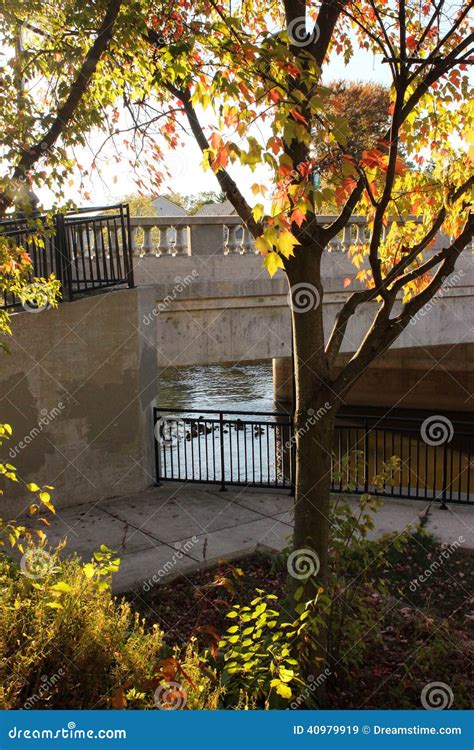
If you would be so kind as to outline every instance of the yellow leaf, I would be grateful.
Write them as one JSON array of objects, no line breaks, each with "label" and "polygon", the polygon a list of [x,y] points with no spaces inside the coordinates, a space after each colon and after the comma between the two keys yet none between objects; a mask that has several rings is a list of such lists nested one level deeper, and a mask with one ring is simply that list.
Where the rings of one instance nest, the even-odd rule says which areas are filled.
[{"label": "yellow leaf", "polygon": [[292,694],[291,688],[287,685],[283,683],[279,683],[276,688],[276,692],[282,697],[286,699],[287,699],[291,698]]},{"label": "yellow leaf", "polygon": [[259,203],[260,204],[256,204],[252,210],[253,217],[256,222],[260,221],[264,214],[264,207],[263,205]]},{"label": "yellow leaf", "polygon": [[284,268],[284,264],[282,258],[278,253],[274,252],[270,252],[265,258],[263,265],[266,267],[269,273],[272,278],[279,268]]},{"label": "yellow leaf", "polygon": [[88,563],[84,565],[83,570],[84,574],[86,578],[90,579],[94,576],[95,569],[94,565],[92,563]]},{"label": "yellow leaf", "polygon": [[271,249],[271,247],[270,243],[266,240],[264,236],[261,236],[255,239],[255,245],[257,249],[263,256],[267,256]]},{"label": "yellow leaf", "polygon": [[283,230],[279,235],[277,241],[277,247],[281,254],[286,258],[294,255],[293,249],[295,245],[299,245],[300,243],[292,233],[287,230]]}]

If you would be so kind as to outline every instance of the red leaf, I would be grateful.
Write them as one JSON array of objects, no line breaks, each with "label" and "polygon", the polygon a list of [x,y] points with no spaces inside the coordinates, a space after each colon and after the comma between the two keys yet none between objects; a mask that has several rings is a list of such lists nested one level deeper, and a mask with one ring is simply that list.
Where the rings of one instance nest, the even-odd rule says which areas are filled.
[{"label": "red leaf", "polygon": [[291,114],[294,119],[305,124],[306,125],[308,125],[308,122],[306,118],[300,113],[298,111],[295,107],[291,110]]},{"label": "red leaf", "polygon": [[305,214],[299,209],[297,208],[292,212],[291,217],[291,221],[296,223],[300,228],[305,219]]}]

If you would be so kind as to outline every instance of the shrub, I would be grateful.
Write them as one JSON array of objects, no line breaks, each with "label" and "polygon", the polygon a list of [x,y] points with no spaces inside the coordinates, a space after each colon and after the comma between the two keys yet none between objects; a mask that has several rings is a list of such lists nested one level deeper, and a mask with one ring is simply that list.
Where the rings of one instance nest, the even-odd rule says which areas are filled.
[{"label": "shrub", "polygon": [[[182,707],[199,709],[215,707],[218,693],[213,672],[207,670],[190,642],[181,660],[178,653],[167,659],[163,647],[163,634],[157,626],[147,630],[137,614],[133,613],[129,604],[115,601],[110,589],[110,574],[119,567],[111,552],[103,547],[90,563],[82,564],[77,557],[61,560],[57,549],[40,572],[25,574],[19,566],[5,557],[0,558],[0,583],[3,593],[0,608],[0,709],[27,708],[167,708]],[[177,690],[182,692],[179,706],[173,705]],[[29,547],[27,554],[38,555],[38,548]]]}]

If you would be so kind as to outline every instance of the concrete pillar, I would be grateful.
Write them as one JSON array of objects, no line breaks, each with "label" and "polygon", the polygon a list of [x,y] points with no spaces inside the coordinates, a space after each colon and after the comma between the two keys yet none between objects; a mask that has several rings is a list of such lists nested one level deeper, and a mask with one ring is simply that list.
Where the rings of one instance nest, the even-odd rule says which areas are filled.
[{"label": "concrete pillar", "polygon": [[278,357],[272,359],[273,377],[273,382],[274,400],[277,402],[292,402],[293,398],[293,374],[292,361],[291,357]]},{"label": "concrete pillar", "polygon": [[191,224],[190,231],[191,255],[195,256],[200,255],[224,255],[224,237],[223,224],[211,224],[207,225],[197,224]]}]

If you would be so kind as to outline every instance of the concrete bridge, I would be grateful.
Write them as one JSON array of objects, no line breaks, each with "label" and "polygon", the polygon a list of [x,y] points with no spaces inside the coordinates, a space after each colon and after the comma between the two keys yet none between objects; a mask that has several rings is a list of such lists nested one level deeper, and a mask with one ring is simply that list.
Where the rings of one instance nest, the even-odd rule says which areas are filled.
[{"label": "concrete bridge", "polygon": [[[273,359],[277,395],[288,395],[292,381],[289,370],[290,326],[286,281],[281,275],[270,280],[237,217],[186,217],[178,227],[166,218],[134,218],[136,287],[80,298],[34,315],[23,311],[12,316],[13,338],[8,342],[13,356],[2,356],[0,403],[0,418],[14,427],[13,437],[2,446],[2,457],[17,467],[21,480],[2,500],[3,514],[20,515],[31,501],[26,482],[53,485],[55,502],[58,508],[141,491],[155,482],[152,410],[159,397],[161,367],[217,362]],[[442,293],[430,305],[429,315],[421,315],[386,356],[370,369],[350,394],[351,403],[444,410],[474,411],[473,295],[474,273],[471,254],[465,251],[459,268]],[[355,272],[342,250],[354,236],[362,240],[365,222],[357,217],[328,252],[323,270],[325,286],[324,315],[329,329],[337,306],[348,296],[343,280]],[[343,357],[356,349],[370,313],[364,309],[348,331]],[[99,246],[104,260],[111,247],[100,241],[81,241],[90,261]],[[90,233],[81,225],[81,238]]]},{"label": "concrete bridge", "polygon": [[[145,227],[142,246],[136,246],[135,279],[143,299],[143,335],[155,341],[158,363],[162,367],[274,359],[275,393],[278,399],[290,398],[291,378],[288,359],[291,353],[291,329],[287,282],[281,271],[271,280],[259,256],[255,255],[249,234],[238,225],[239,217],[217,217],[221,223],[209,223],[209,217],[186,217],[187,226],[174,229],[163,219],[134,219],[136,237],[138,224]],[[454,273],[434,300],[422,310],[385,356],[370,369],[363,383],[357,384],[348,398],[352,403],[423,408],[439,405],[446,409],[473,409],[474,315],[474,266],[472,254],[466,248]],[[347,283],[355,274],[355,267],[343,250],[354,241],[363,242],[365,227],[362,217],[355,217],[340,238],[336,238],[329,253],[324,256],[322,269],[325,293],[323,305],[326,332],[331,331],[338,309],[353,289],[361,287],[357,282]],[[341,362],[357,349],[372,319],[378,303],[372,302],[361,307],[350,323],[342,347]],[[317,303],[314,289],[302,289],[302,305]],[[158,230],[163,239],[154,245],[153,232]],[[439,236],[432,253],[447,240]],[[390,389],[385,388],[388,370],[390,374]],[[173,242],[173,230],[181,240]],[[321,221],[329,221],[331,217],[321,217]],[[193,241],[199,251],[195,255]]]}]

